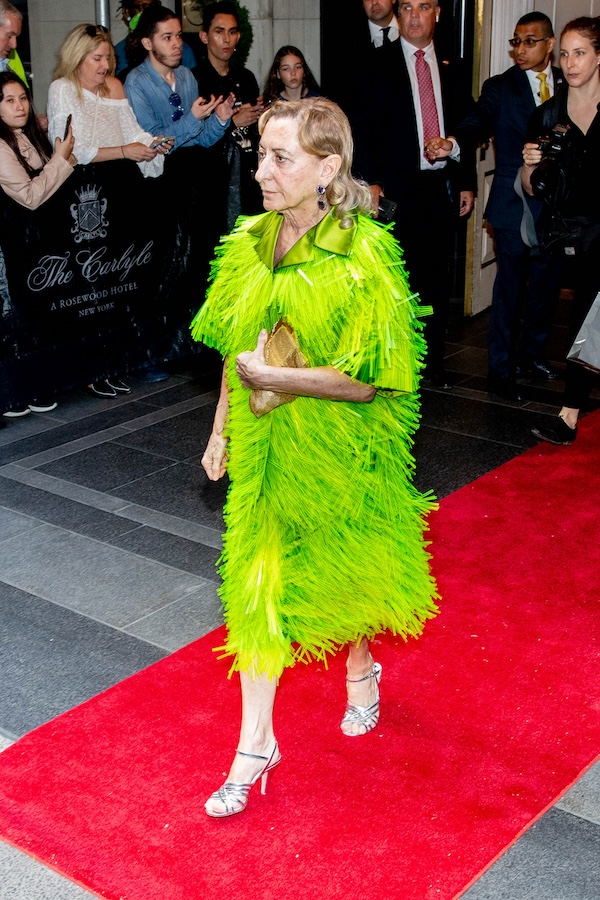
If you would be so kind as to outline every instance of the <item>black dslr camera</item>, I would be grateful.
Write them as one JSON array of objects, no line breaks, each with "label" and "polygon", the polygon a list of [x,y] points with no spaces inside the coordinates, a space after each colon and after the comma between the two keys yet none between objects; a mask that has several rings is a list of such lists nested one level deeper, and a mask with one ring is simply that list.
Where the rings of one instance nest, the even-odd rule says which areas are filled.
[{"label": "black dslr camera", "polygon": [[550,134],[538,138],[538,145],[542,153],[542,159],[531,176],[531,184],[536,197],[547,201],[555,197],[560,183],[564,180],[568,154],[566,149],[569,145],[569,126],[557,124]]}]

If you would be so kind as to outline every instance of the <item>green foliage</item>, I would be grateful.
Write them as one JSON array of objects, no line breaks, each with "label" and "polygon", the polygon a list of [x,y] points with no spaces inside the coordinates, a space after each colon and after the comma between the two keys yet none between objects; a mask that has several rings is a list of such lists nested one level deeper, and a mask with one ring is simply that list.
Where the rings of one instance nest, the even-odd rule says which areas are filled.
[{"label": "green foliage", "polygon": [[[248,9],[236,0],[231,0],[237,9],[240,29],[240,40],[237,46],[236,52],[234,60],[236,65],[245,66],[253,39],[253,30],[250,21]],[[191,0],[190,6],[195,12],[200,13],[209,2],[213,2],[213,0]]]}]

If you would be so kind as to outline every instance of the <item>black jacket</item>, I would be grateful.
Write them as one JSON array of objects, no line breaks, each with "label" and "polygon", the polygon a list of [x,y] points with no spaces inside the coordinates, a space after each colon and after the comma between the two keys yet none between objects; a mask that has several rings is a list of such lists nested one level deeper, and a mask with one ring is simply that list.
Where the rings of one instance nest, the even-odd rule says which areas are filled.
[{"label": "black jacket", "polygon": [[[418,186],[414,177],[420,167],[420,153],[415,112],[409,75],[401,43],[397,41],[374,52],[372,64],[361,79],[354,107],[350,114],[355,138],[355,174],[368,182],[381,184],[388,199],[402,202],[403,209],[418,201]],[[447,134],[453,134],[458,125],[475,106],[470,89],[470,75],[461,60],[443,59],[438,55],[445,129]],[[459,163],[448,162],[447,173],[457,191],[476,190],[475,152],[463,152]]]}]

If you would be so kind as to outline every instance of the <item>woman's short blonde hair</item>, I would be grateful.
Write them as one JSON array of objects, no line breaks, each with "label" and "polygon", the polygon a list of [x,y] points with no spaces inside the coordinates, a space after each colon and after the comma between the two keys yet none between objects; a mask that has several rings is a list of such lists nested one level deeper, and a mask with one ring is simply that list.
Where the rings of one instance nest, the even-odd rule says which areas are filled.
[{"label": "woman's short blonde hair", "polygon": [[334,154],[338,155],[341,160],[340,169],[326,190],[326,196],[336,215],[341,221],[341,227],[348,228],[352,224],[348,214],[354,211],[371,214],[371,196],[367,185],[353,178],[351,172],[353,153],[353,141],[349,122],[346,116],[337,104],[323,98],[318,97],[294,101],[277,101],[259,119],[259,130],[262,134],[269,119],[292,119],[298,123],[298,141],[304,151],[321,158]]},{"label": "woman's short blonde hair", "polygon": [[[88,24],[82,24],[73,28],[65,38],[58,52],[57,65],[53,74],[54,79],[65,78],[74,83],[81,95],[81,86],[79,74],[79,68],[86,57],[93,52],[103,43],[109,43],[111,61],[109,75],[115,74],[115,58],[114,47],[110,33],[99,26]],[[99,87],[99,95],[104,96],[109,96],[109,89],[105,83]]]}]

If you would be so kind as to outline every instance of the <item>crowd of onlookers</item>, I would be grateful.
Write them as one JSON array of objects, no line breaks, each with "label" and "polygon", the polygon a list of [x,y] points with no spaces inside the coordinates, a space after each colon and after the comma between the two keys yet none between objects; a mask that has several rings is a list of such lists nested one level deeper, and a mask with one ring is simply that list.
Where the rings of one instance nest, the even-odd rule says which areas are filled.
[{"label": "crowd of onlookers", "polygon": [[[517,173],[540,162],[523,162],[523,144],[535,138],[528,123],[538,107],[557,112],[551,128],[538,117],[538,128],[548,134],[562,116],[573,133],[583,133],[582,153],[594,148],[598,123],[590,114],[598,88],[598,19],[574,20],[563,33],[568,48],[560,46],[560,70],[551,64],[556,42],[550,20],[541,12],[521,17],[510,42],[514,65],[485,83],[477,104],[472,100],[469,71],[436,47],[435,32],[442,11],[436,0],[355,0],[362,6],[363,26],[349,52],[342,82],[326,84],[323,91],[340,104],[350,119],[355,141],[355,173],[371,186],[374,214],[388,221],[401,244],[413,288],[433,311],[426,324],[428,350],[426,377],[439,389],[453,387],[444,367],[444,344],[449,306],[448,259],[457,221],[471,213],[476,192],[475,152],[478,144],[494,138],[497,169],[485,215],[494,232],[498,266],[493,297],[489,347],[488,390],[508,400],[521,400],[522,379],[555,379],[557,375],[546,362],[546,347],[564,259],[559,252],[542,252],[523,236],[524,216],[532,222],[533,243],[547,216],[548,197],[532,196],[529,181],[519,190]],[[0,131],[0,187],[11,200],[33,211],[55,193],[78,165],[124,160],[136,163],[144,177],[163,179],[188,242],[183,290],[190,295],[190,316],[201,302],[214,247],[240,216],[262,211],[261,194],[255,179],[260,116],[273,102],[291,102],[321,94],[301,50],[288,44],[276,53],[262,92],[253,73],[236,59],[241,36],[239,7],[228,0],[206,4],[195,50],[183,40],[179,18],[157,0],[123,0],[121,7],[129,35],[115,47],[104,27],[85,23],[72,29],[61,46],[48,98],[47,119],[34,114],[29,87],[17,51],[22,15],[6,0],[0,0]],[[111,372],[86,386],[94,396],[113,397],[130,390],[123,378]],[[591,70],[582,82],[571,71],[575,53],[568,43],[573,33],[589,58]],[[33,395],[24,407],[4,412],[4,418],[53,409],[54,400]],[[598,221],[597,190],[593,187],[581,209],[566,212]],[[151,360],[137,374],[149,382],[169,376]],[[576,434],[573,416],[560,444]],[[589,258],[588,246],[578,261]]]},{"label": "crowd of onlookers", "polygon": [[[7,46],[6,71],[0,74],[0,185],[7,196],[27,209],[35,210],[58,190],[77,165],[124,160],[136,162],[145,178],[163,177],[172,187],[177,211],[171,221],[182,223],[189,241],[186,257],[187,281],[190,298],[189,318],[200,303],[214,246],[241,213],[259,213],[262,208],[260,192],[254,180],[258,141],[257,120],[270,103],[318,95],[319,88],[300,50],[289,45],[280,49],[271,68],[262,95],[253,72],[236,62],[235,54],[241,35],[238,8],[233,2],[214,2],[204,8],[197,55],[182,38],[181,25],[173,11],[155,0],[124,0],[121,9],[130,34],[115,47],[106,28],[86,23],[73,28],[62,43],[48,97],[47,118],[35,115],[24,69],[14,63],[22,16],[11,4],[1,0],[0,13]],[[105,398],[131,392],[124,379],[112,374],[86,385],[92,395]],[[29,403],[3,412],[6,419],[51,410],[57,405],[52,398],[32,397]],[[149,363],[135,374],[147,382],[167,379],[167,372]],[[6,278],[1,288],[8,292]]]}]

